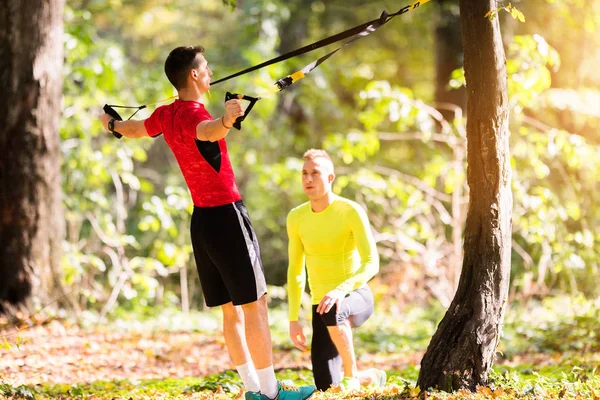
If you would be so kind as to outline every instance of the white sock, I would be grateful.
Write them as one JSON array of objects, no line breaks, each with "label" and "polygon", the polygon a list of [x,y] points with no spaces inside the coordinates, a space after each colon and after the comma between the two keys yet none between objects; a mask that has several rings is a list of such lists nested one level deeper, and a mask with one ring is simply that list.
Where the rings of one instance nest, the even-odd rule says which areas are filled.
[{"label": "white sock", "polygon": [[251,360],[250,362],[236,367],[236,371],[237,370],[243,382],[246,391],[259,392],[260,390],[259,378],[258,377],[257,372]]},{"label": "white sock", "polygon": [[271,366],[257,371],[257,373],[260,385],[261,393],[267,396],[268,398],[273,399],[278,395],[277,381],[274,372],[273,364]]}]

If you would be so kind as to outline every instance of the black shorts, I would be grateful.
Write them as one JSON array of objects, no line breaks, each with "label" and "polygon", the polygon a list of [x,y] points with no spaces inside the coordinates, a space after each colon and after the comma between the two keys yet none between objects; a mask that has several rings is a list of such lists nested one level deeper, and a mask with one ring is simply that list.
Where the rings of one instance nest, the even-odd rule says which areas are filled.
[{"label": "black shorts", "polygon": [[318,305],[312,305],[312,322],[313,334],[311,344],[311,358],[315,383],[318,390],[326,391],[332,384],[337,385],[343,379],[342,368],[342,359],[336,347],[331,338],[328,327],[345,324],[347,320],[352,328],[362,325],[372,314],[374,305],[372,292],[367,285],[349,293],[341,303],[339,309],[334,306],[327,314],[320,314],[316,312]]},{"label": "black shorts", "polygon": [[197,268],[206,304],[210,307],[218,306],[231,302],[235,305],[240,305],[254,302],[266,293],[266,282],[258,242],[243,201],[237,202],[215,207],[194,207],[191,223],[191,239]]}]

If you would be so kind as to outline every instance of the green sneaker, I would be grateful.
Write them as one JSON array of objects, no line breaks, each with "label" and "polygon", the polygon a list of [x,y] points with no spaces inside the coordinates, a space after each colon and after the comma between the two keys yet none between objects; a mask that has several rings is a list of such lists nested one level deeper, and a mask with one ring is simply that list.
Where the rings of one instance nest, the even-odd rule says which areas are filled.
[{"label": "green sneaker", "polygon": [[261,395],[260,400],[304,400],[310,398],[316,390],[315,386],[311,385],[297,387],[297,386],[284,383],[280,381],[277,381],[278,393],[274,399],[271,399],[264,394]]},{"label": "green sneaker", "polygon": [[339,386],[343,389],[348,391],[352,391],[359,390],[360,388],[360,380],[354,377],[344,377],[340,383]]},{"label": "green sneaker", "polygon": [[261,393],[259,392],[253,392],[247,391],[249,392],[245,392],[245,400],[261,400]]}]

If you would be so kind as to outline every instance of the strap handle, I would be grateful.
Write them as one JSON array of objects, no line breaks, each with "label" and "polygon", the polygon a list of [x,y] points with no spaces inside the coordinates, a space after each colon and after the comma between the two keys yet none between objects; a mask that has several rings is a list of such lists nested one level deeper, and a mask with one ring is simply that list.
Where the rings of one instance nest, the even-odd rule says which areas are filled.
[{"label": "strap handle", "polygon": [[[151,105],[153,105],[173,99],[177,98],[179,96],[172,96],[165,99],[159,100],[155,102],[143,105],[137,106],[126,106],[118,105],[110,104],[112,105],[106,104],[104,105],[103,110],[104,112],[112,117],[117,120],[122,121],[124,120],[119,114],[114,108],[136,109],[136,111],[126,120],[129,120],[137,114],[141,110],[146,108]],[[113,130],[113,134],[118,140],[123,136],[118,132]]]},{"label": "strap handle", "polygon": [[245,100],[250,102],[250,103],[244,112],[244,115],[237,118],[233,125],[236,129],[241,130],[241,124],[250,112],[257,101],[261,99],[260,97],[253,97],[246,95],[241,95],[236,93],[226,92],[225,101],[228,101],[234,99]]},{"label": "strap handle", "polygon": [[[119,114],[111,105],[105,104],[103,108],[103,111],[110,116],[115,119],[121,121],[123,120],[121,116]],[[114,130],[112,132],[114,136],[118,139],[122,138],[122,134]]]}]

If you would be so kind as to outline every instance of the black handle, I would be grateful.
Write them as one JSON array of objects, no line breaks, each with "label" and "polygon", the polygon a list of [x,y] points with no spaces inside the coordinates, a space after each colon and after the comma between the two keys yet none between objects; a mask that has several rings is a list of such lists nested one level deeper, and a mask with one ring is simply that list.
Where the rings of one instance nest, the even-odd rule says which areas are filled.
[{"label": "black handle", "polygon": [[[121,121],[123,120],[116,110],[106,103],[103,108],[103,111],[110,116],[115,119]],[[112,131],[113,135],[118,139],[120,139],[123,135],[116,131]]]},{"label": "black handle", "polygon": [[225,102],[230,100],[235,99],[245,100],[250,102],[249,106],[245,110],[245,115],[238,117],[233,125],[236,129],[241,130],[241,124],[250,112],[256,102],[262,98],[258,97],[256,98],[246,95],[240,95],[243,97],[237,97],[241,94],[227,92],[225,98]]}]

